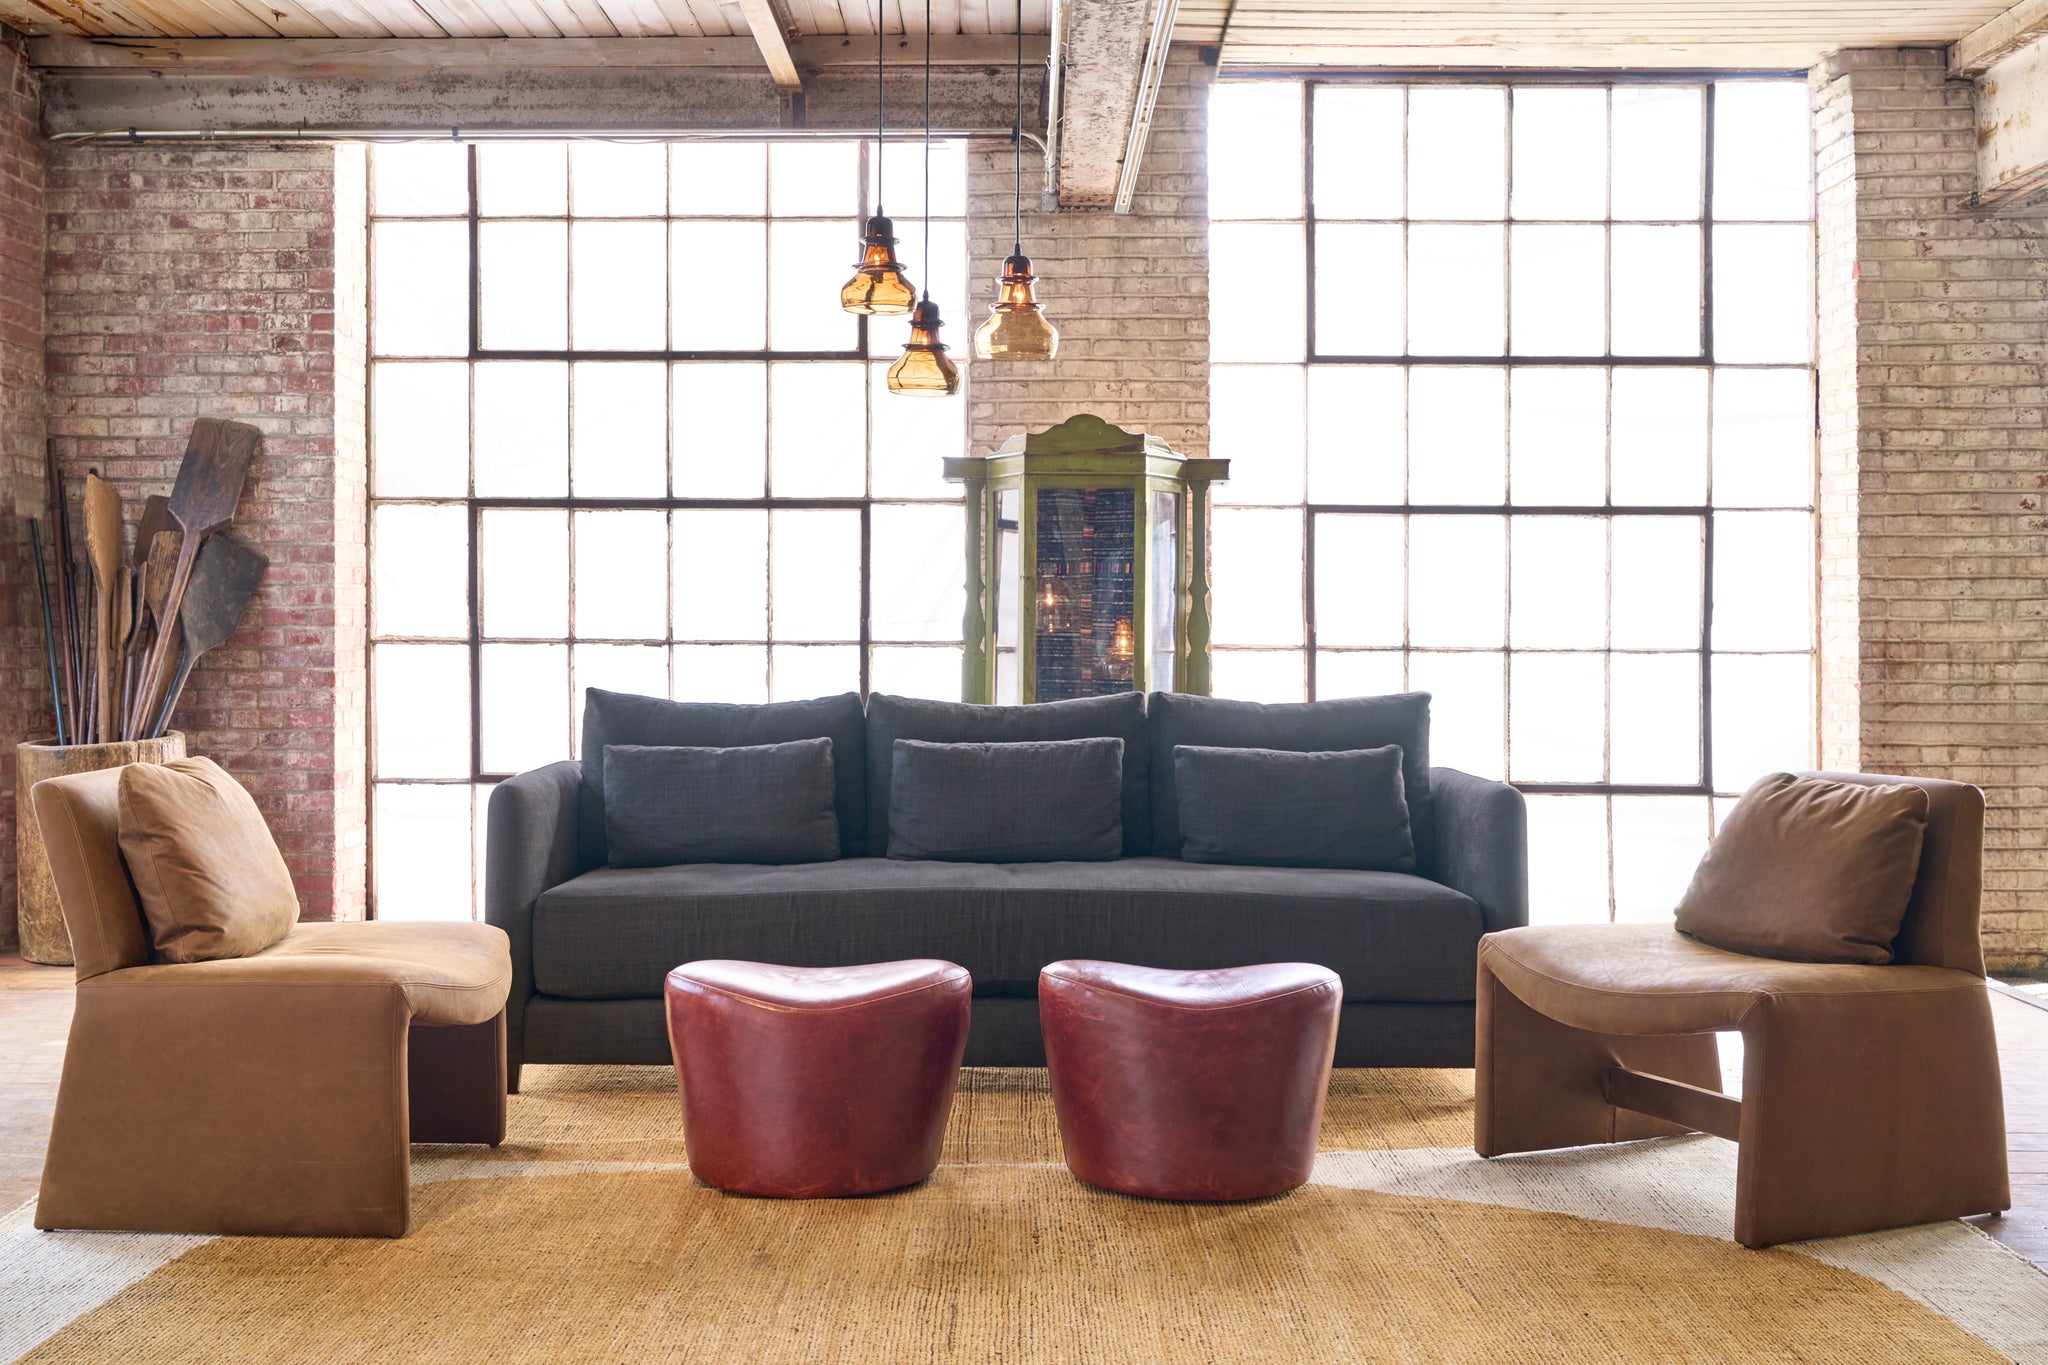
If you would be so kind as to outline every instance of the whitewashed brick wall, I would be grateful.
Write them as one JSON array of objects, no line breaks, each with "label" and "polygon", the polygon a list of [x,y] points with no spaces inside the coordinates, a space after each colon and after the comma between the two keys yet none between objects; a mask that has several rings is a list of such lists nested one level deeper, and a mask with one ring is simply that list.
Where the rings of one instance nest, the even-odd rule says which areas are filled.
[{"label": "whitewashed brick wall", "polygon": [[1995,967],[2048,966],[2048,511],[2048,234],[2042,221],[1989,221],[1955,211],[1974,185],[1975,151],[1971,85],[1948,80],[1940,50],[1845,50],[1815,70],[1820,289],[1822,761],[1865,770],[1952,778],[1981,785],[1988,798],[1984,904],[1986,949]]},{"label": "whitewashed brick wall", "polygon": [[[1119,426],[1160,435],[1184,455],[1206,456],[1208,428],[1208,313],[1206,109],[1212,74],[1193,48],[1181,46],[1170,57],[1131,213],[1069,212],[1052,215],[1035,211],[1043,171],[1027,156],[1023,245],[1042,281],[1037,295],[1063,336],[1057,360],[1046,363],[974,363],[969,370],[969,450],[983,454],[1019,431],[1044,429],[1076,413],[1091,412]],[[1010,147],[986,142],[968,153],[970,312],[947,336],[957,353],[971,351],[971,335],[993,301],[1002,260],[1012,250],[1013,162]]]}]

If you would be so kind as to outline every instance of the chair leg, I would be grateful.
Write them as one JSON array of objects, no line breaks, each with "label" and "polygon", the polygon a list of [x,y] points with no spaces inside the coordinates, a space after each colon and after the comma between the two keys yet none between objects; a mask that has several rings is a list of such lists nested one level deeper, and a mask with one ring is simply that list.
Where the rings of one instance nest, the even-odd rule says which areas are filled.
[{"label": "chair leg", "polygon": [[1537,1012],[1514,995],[1482,960],[1479,968],[1477,1007],[1477,1063],[1474,1148],[1482,1157],[1682,1134],[1691,1129],[1612,1106],[1606,1099],[1602,1076],[1617,1064],[1715,1091],[1720,1089],[1718,1047],[1714,1035],[1636,1036],[1605,1035],[1572,1028]]},{"label": "chair leg", "polygon": [[1745,1023],[1745,1065],[1734,1238],[1749,1247],[1877,1230],[2005,1210],[2011,1206],[2001,1085],[1988,995],[1979,987],[1961,990],[1773,998]]},{"label": "chair leg", "polygon": [[470,1026],[429,1024],[414,1019],[408,1038],[408,1096],[412,1143],[455,1143],[500,1145],[506,1133],[507,1081],[505,1015],[502,1010],[493,1020]]}]

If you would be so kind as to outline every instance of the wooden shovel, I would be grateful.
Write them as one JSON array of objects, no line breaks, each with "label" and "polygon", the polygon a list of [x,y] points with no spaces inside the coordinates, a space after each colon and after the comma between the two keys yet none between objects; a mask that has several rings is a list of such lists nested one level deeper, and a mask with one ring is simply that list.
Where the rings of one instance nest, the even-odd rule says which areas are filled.
[{"label": "wooden shovel", "polygon": [[[176,619],[186,594],[189,579],[203,538],[232,519],[250,463],[261,440],[261,432],[254,426],[202,417],[195,422],[168,507],[183,536],[159,623]],[[173,632],[161,626],[143,669],[142,695],[154,697],[165,675]]]},{"label": "wooden shovel", "polygon": [[[149,638],[143,642],[141,649],[167,634],[177,639],[177,623],[164,615],[171,581],[180,554],[182,535],[174,528],[153,534],[143,576],[143,607],[149,621]],[[144,688],[138,675],[125,721],[129,738],[144,738],[146,725],[156,714],[160,694]]]},{"label": "wooden shovel", "polygon": [[101,744],[113,741],[117,737],[116,718],[117,701],[112,694],[112,664],[116,619],[115,602],[122,559],[122,514],[119,493],[95,473],[87,473],[83,502],[87,554],[94,582],[93,699],[94,733]]},{"label": "wooden shovel", "polygon": [[139,738],[134,729],[137,710],[135,693],[138,656],[153,636],[147,598],[147,578],[150,553],[156,534],[174,529],[168,508],[168,497],[152,495],[146,499],[127,561],[131,583],[129,628],[120,640],[123,672],[120,715],[123,739]]},{"label": "wooden shovel", "polygon": [[162,736],[197,658],[232,636],[268,564],[264,556],[225,537],[219,535],[204,542],[192,571],[179,620],[182,631],[182,653],[164,702],[147,737]]}]

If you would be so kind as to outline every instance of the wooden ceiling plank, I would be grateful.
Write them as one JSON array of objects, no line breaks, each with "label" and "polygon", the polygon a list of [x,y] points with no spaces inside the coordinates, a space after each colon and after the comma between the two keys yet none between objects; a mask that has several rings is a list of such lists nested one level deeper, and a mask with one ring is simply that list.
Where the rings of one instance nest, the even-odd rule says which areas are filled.
[{"label": "wooden ceiling plank", "polygon": [[560,34],[565,37],[617,37],[617,30],[597,0],[535,0]]},{"label": "wooden ceiling plank", "polygon": [[1974,77],[1982,74],[1997,62],[2026,46],[2048,32],[2048,0],[2023,0],[2017,4],[1958,39],[1950,49],[1949,72],[1954,77]]},{"label": "wooden ceiling plank", "polygon": [[732,36],[734,31],[723,7],[715,0],[687,0],[688,7],[696,19],[700,32],[708,37]]},{"label": "wooden ceiling plank", "polygon": [[780,18],[769,0],[737,0],[772,78],[780,90],[799,90],[802,86]]}]

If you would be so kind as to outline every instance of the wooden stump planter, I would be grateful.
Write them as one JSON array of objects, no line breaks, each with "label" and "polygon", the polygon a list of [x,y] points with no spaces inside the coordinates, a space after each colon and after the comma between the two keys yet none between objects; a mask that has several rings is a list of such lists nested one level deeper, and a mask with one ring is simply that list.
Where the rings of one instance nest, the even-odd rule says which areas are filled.
[{"label": "wooden stump planter", "polygon": [[172,730],[159,738],[105,743],[60,745],[48,741],[17,744],[16,822],[19,929],[22,955],[33,962],[67,966],[75,960],[29,793],[35,783],[47,778],[111,768],[137,762],[162,763],[186,756],[184,733]]}]

